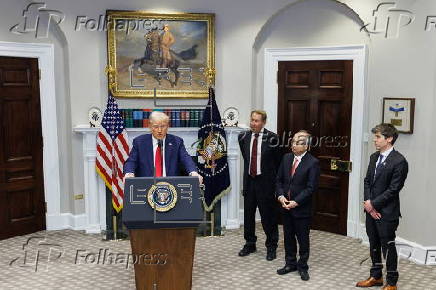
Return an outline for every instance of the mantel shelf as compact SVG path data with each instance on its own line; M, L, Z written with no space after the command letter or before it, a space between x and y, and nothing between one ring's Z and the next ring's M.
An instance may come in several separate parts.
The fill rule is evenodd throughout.
M78 125L74 127L73 126L73 131L76 132L82 133L91 132L97 132L99 131L101 127L91 127L88 125ZM170 132L197 132L199 128L197 127L171 127L167 130ZM150 132L150 128L126 128L127 132ZM242 131L246 129L247 128L237 127L224 127L225 131Z

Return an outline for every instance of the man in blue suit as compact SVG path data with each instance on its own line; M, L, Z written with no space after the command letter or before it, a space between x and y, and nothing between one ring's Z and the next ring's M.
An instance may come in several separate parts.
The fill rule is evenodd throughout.
M202 176L197 173L197 169L192 159L186 150L184 143L182 138L172 135L167 133L169 125L169 117L165 114L155 110L150 116L150 126L151 134L146 134L136 137L133 141L132 149L129 156L124 165L124 172L125 178L132 177L150 177L179 176L181 167L192 176L197 176L202 184Z

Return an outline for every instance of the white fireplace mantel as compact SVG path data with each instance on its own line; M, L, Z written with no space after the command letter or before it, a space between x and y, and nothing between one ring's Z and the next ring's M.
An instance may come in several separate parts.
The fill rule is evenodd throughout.
M83 135L83 156L84 175L85 215L85 229L87 233L99 233L106 228L106 196L104 184L102 180L97 174L95 169L96 155L96 138L99 128L91 128L85 124L74 127L73 131ZM228 147L228 159L231 183L231 191L221 199L221 225L227 229L238 229L240 225L239 214L240 188L240 155L237 137L242 128L229 127L225 129L227 137ZM176 135L184 139L185 145L191 156L195 155L195 149L190 146L197 140L198 128L170 128L169 133ZM142 134L150 132L148 128L127 128L130 144L134 138Z

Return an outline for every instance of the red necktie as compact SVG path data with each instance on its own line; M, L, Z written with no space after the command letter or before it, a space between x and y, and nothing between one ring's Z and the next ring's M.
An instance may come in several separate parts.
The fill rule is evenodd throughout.
M155 176L158 177L162 177L163 175L163 167L162 156L161 147L159 146L157 146L155 156Z
M297 158L295 156L294 159L295 159L290 172L291 178L295 173L296 169L298 166L299 162ZM291 195L290 189L288 192L288 196L289 200L292 200Z
M255 137L253 141L251 153L250 172L250 176L254 178L257 174L257 154L258 140L259 134L257 133L253 136Z
M295 173L296 169L298 166L299 162L297 158L295 157L294 157L295 159L293 165L291 169L290 175L291 175L292 178Z

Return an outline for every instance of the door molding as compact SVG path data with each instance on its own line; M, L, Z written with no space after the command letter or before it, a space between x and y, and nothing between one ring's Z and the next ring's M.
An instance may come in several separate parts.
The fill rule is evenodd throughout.
M350 159L353 163L353 169L350 174L348 192L347 236L357 238L361 238L364 234L360 224L361 204L360 200L361 176L361 171L363 156L363 150L365 121L367 117L364 109L367 103L366 88L366 77L367 45L350 45L348 46L325 47L287 48L266 48L264 54L264 86L263 99L264 109L267 113L270 120L269 124L273 131L277 131L278 89L277 81L278 61L285 61L328 60L353 60L353 88Z
M0 56L24 57L29 58L37 58L39 68L41 72L40 87L41 120L42 124L43 148L44 194L47 205L46 220L46 226L47 230L59 229L59 222L56 221L60 215L60 185L59 164L58 143L55 89L54 60L54 44L0 42Z

